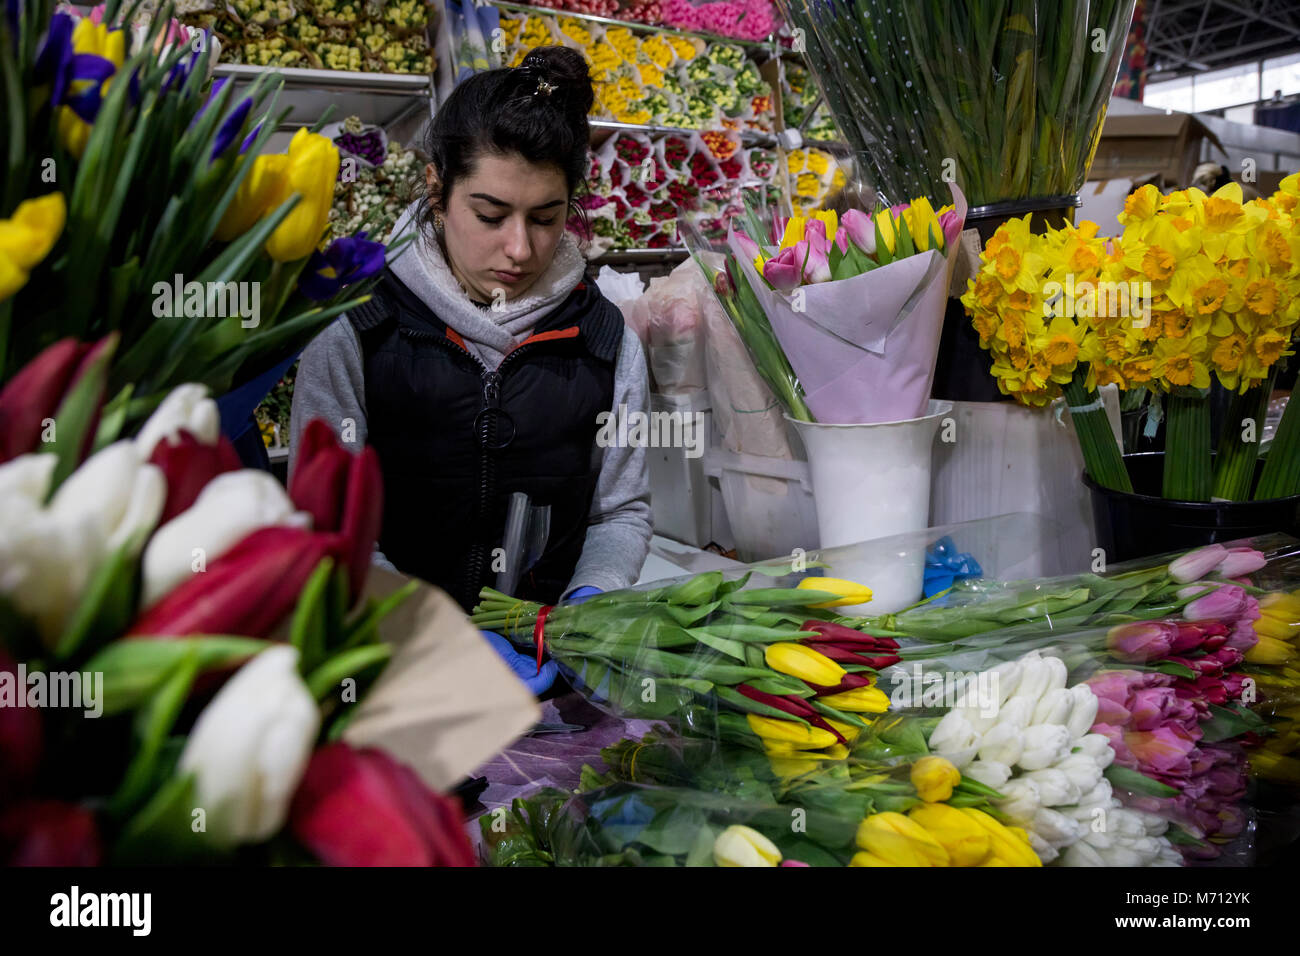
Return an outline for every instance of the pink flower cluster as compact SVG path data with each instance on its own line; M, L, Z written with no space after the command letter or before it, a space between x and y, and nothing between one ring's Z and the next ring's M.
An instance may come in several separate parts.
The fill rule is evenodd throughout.
M1179 664L1195 672L1195 678L1176 678L1173 685L1179 696L1221 706L1240 697L1244 680L1243 675L1227 671L1243 662L1243 653L1259 642L1250 623L1260 615L1256 603L1254 618L1242 617L1200 622L1141 621L1117 626L1108 631L1107 646L1112 656L1127 663L1167 661ZM1219 591L1242 589L1233 586Z
M1209 700L1198 691L1200 680L1177 679L1165 674L1119 670L1102 672L1087 682L1098 699L1098 714L1091 731L1108 737L1117 765L1133 769L1180 792L1174 797L1162 798L1133 794L1125 801L1127 805L1172 817L1199 837L1214 837L1221 842L1240 833L1245 818L1238 804L1244 794L1246 785L1245 758L1237 748L1203 745L1200 723L1209 713ZM1193 849L1196 856L1215 856L1219 850L1211 846ZM1239 675L1218 676L1225 684L1235 679L1240 692ZM1226 634L1216 633L1205 640L1226 640ZM1211 655L1227 649L1239 657L1239 653L1220 645Z
M722 0L695 5L687 0L661 0L662 23L682 30L706 32L748 40L762 40L777 29L778 25L770 0Z

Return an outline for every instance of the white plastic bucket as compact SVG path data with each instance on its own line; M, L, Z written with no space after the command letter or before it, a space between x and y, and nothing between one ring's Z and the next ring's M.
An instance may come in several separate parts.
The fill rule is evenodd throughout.
M932 446L941 421L952 411L952 403L930 400L926 416L903 421L866 424L830 424L794 422L808 454L822 548L830 548L924 529L928 527ZM828 573L867 585L873 592L873 599L866 604L837 609L843 614L860 615L890 613L915 603L923 595L924 553L906 550L900 554L886 553L845 562Z

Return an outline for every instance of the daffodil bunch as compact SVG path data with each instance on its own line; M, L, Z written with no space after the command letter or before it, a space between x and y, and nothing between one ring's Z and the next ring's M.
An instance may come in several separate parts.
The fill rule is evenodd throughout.
M338 153L326 139L303 129L283 155L258 155L288 112L270 113L281 79L268 75L237 96L234 83L208 81L215 44L163 44L172 24L165 9L135 42L128 43L121 3L109 3L95 17L78 20L68 11L51 12L49 0L20 0L20 16L0 22L0 122L10 135L0 205L0 382L59 339L96 340L115 332L118 343L108 371L109 397L100 440L143 419L173 386L198 380L218 395L278 364L351 303L338 288L321 303L302 293L296 281L323 240L338 170Z

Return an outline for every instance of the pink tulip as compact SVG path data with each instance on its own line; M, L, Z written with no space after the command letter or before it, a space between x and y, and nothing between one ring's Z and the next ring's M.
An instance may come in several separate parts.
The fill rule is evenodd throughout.
M1165 724L1152 731L1129 732L1124 735L1127 746L1141 767L1149 767L1158 772L1169 774L1185 773L1190 771L1190 755L1196 747L1199 731L1194 735L1184 728L1173 724Z
M867 214L857 209L849 209L841 217L835 240L842 253L847 254L849 240L860 250L868 255L873 255L875 251L875 235L873 222Z
M1176 582L1183 583L1199 580L1216 568L1227 554L1227 550L1218 544L1212 544L1187 553L1171 562L1168 569L1170 577Z
M1136 768L1137 760L1129 748L1125 740L1125 735L1120 727L1106 723L1096 723L1090 731L1107 737L1111 747L1115 754L1114 763L1127 768Z
M829 260L830 243L822 235L820 242L811 236L808 240L808 255L804 264L803 275L804 280L809 283L829 282L832 277Z
M1195 599L1183 609L1183 616L1188 621L1215 620L1223 622L1235 622L1247 610L1246 593L1241 587L1234 585L1225 585L1214 589L1209 593Z
M1180 636L1178 625L1160 621L1140 621L1115 626L1107 633L1107 647L1115 657L1125 662L1138 663L1162 659L1170 653L1172 645Z
M758 244L745 233L737 229L734 234L735 239L737 243L741 248L746 258L752 262L757 256L761 255L761 250Z
M39 708L0 706L0 803L26 792L34 779L39 766L43 745L43 727ZM16 684L17 663L0 648L0 673L9 673ZM17 693L25 695L26 689L18 686Z
M783 860L780 866L783 867L810 867L810 864L792 859Z
M1225 555L1217 568L1217 572L1225 578L1237 578L1254 572L1262 568L1267 564L1267 560L1261 552L1255 549L1247 547L1228 548Z
M959 236L964 224L962 219L955 210L949 210L939 215L939 222L945 239L945 249L949 249Z
M1238 620L1234 626L1224 646L1244 652L1249 650L1258 644L1259 639L1250 621L1246 620Z
M763 273L768 282L779 291L789 293L801 284L803 266L808 254L808 245L806 241L802 241L784 249L764 263Z

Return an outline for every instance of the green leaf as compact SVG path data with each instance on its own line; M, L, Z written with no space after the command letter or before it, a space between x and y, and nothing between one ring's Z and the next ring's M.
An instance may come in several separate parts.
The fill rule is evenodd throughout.
M1176 796L1179 791L1142 774L1138 771L1113 764L1105 769L1104 776L1115 786L1136 793L1158 797L1169 797Z
M420 581L412 579L396 591L379 601L370 600L362 613L347 625L345 638L342 647L349 648L363 645L374 639L379 625L386 616L391 613L404 601L417 591L421 585Z
M1245 709L1233 709L1209 704L1210 718L1201 724L1203 734L1202 741L1207 744L1230 739L1249 732L1259 732L1267 730L1267 724L1257 715Z
M354 676L378 664L386 663L391 656L392 648L386 643L364 645L360 647L343 651L323 663L307 677L306 683L315 700L322 701L344 680Z
M58 640L53 655L56 660L65 661L86 649L93 649L123 633L130 624L135 612L141 541L134 536L109 556L96 570Z
M118 439L126 423L129 404L134 387L134 384L127 384L108 402L102 407L99 425L91 452L92 454L100 450Z
M104 715L110 715L134 709L145 701L190 652L197 647L201 672L241 662L273 644L264 640L233 636L193 636L184 638L124 638L105 646L86 663L84 670L104 673Z
M684 865L688 867L705 867L713 865L713 856L712 851L716 836L715 831L706 824L700 827L690 848L687 853Z
M726 602L738 605L762 605L770 608L781 607L810 606L839 600L842 596L831 592L808 589L758 588L744 591L738 591L727 596Z
M716 636L702 629L697 629L689 632L700 643L729 656L745 664L746 658L745 646L740 642Z
M199 806L195 775L172 777L128 823L111 854L113 865L145 865L218 862L229 854L230 850L221 846L207 831L213 821L206 819L210 809Z
M326 643L327 612L326 603L329 598L328 591L334 568L333 558L325 557L315 568L305 584L295 608L290 627L290 644L299 651L299 673L310 673L324 656Z
M44 450L56 455L58 460L51 480L50 498L60 485L81 463L82 450L102 400L110 362L117 345L117 338L113 337L85 370L78 381L66 395L58 407L55 417L55 440Z

